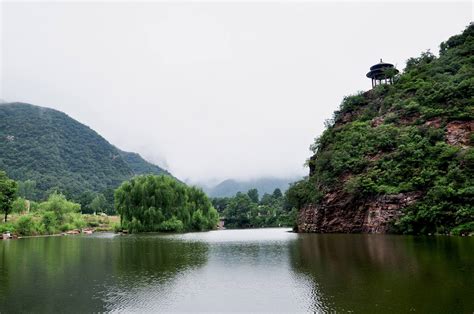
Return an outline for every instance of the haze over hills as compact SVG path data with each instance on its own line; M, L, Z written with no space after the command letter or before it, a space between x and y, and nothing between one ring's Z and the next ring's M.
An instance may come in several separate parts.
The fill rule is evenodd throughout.
M112 145L105 139L93 130L59 111L23 103L5 103L0 105L0 169L7 171L8 175L18 181L35 180L38 193L37 198L43 198L53 190L58 190L73 198L77 198L82 193L90 191L95 192L103 192L115 188L123 181L137 175L148 173L170 175L170 173L156 165L149 163L138 154L125 152Z
M266 177L249 180L243 180L227 179L212 187L202 187L208 195L212 197L227 197L234 196L238 192L246 192L251 189L256 188L261 196L265 193L271 194L277 187L284 193L289 187L290 183L294 182L302 178L297 177L287 178L279 178Z

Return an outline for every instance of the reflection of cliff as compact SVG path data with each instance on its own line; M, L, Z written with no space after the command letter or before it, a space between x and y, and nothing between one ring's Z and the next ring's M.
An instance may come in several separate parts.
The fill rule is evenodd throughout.
M12 312L78 312L105 311L109 309L110 300L114 298L114 294L141 288L153 283L169 282L182 271L190 268L203 266L207 258L207 248L204 244L173 241L163 237L149 236L128 236L105 239L90 237L46 238L26 239L0 244L0 313L5 311ZM152 289L158 289L157 285L151 285Z
M397 236L359 235L323 235L307 234L301 236L290 255L292 265L295 271L305 275L313 281L318 294L318 302L325 302L325 306L338 312L350 310L356 312L406 312L411 311L437 313L459 313L472 312L474 305L472 297L472 282L474 282L474 240L466 239L439 237L421 238Z

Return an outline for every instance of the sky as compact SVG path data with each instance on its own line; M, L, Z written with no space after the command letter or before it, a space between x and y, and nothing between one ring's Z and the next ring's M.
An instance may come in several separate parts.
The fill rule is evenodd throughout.
M58 109L92 128L120 149L137 152L147 159L167 169L178 178L191 182L214 182L228 178L247 179L266 176L279 177L303 176L309 173L303 162L311 155L309 145L324 131L324 123L338 107L344 96L370 89L370 80L364 76L370 67L381 59L403 69L407 59L429 49L437 55L440 43L463 30L473 19L473 2L397 2L245 1L237 2L163 1L5 2L0 4L1 31L0 68L0 99L11 102L18 101Z

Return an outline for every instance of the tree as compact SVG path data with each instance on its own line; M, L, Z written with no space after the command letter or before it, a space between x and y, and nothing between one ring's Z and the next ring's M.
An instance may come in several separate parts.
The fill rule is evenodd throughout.
M257 206L248 195L240 192L238 192L234 198L232 198L227 208L224 213L226 220L226 226L233 228L246 228L251 227L250 220L252 213L256 211Z
M213 206L218 212L218 213L222 214L227 207L229 203L230 199L229 197L217 197L212 199L211 201Z
M79 212L81 208L80 204L68 201L64 195L56 192L53 192L48 198L48 200L40 204L40 209L44 211L51 211L55 213L59 221L62 222L63 220L64 214L74 212Z
M90 208L92 209L94 213L103 212L104 212L106 208L107 202L104 195L99 193L100 194L97 194L90 204Z
M154 231L178 232L192 230L206 230L214 228L217 224L218 220L218 213L212 205L210 201L201 189L194 187L189 187L168 176L146 175L148 176L139 176L123 183L115 192L115 205L117 210L120 215L122 227L127 229L131 232Z
M87 192L83 192L76 200L81 206L81 212L84 214L90 214L94 212L95 211L91 208L91 204L95 197L95 193L91 191L85 191Z
M247 193L248 197L249 196L253 203L258 203L259 201L259 195L258 190L254 188L255 189L250 189Z
M271 205L273 203L274 199L273 195L272 194L264 193L264 194L261 199L260 202L261 205Z
M280 189L278 188L276 188L272 194L273 198L281 198L283 195Z
M16 197L17 189L18 189L17 184L14 180L8 178L8 177L4 171L0 171L0 209L4 214L4 221L7 222L7 218L12 209L12 204Z
M18 184L18 192L19 196L27 200L34 200L36 197L36 181L32 180L28 180L24 181L19 181Z

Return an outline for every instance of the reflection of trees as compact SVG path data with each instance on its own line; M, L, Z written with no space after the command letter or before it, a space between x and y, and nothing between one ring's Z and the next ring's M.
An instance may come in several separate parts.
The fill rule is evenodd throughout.
M12 241L4 244L0 243L3 258L1 266L0 280L8 283L2 289L2 297L0 305L0 311L17 312L54 312L67 310L68 306L76 311L86 311L90 306L100 308L100 302L92 298L91 286L93 285L92 278L103 278L104 274L91 263L92 256L88 255L95 251L81 239L49 237L47 238L36 238ZM79 295L83 297L88 297L91 301L75 304L75 300ZM90 277L90 282L85 280Z
M114 251L114 263L118 272L123 272L140 271L147 270L147 272L159 274L164 273L174 273L184 268L200 266L206 262L207 258L207 245L201 242L184 242L167 237L143 236L133 236L122 239L114 244L118 247Z
M126 309L144 310L143 306L155 306L160 302L159 298L169 293L172 288L174 280L181 274L190 269L203 266L207 261L208 245L201 242L189 242L177 240L172 237L154 236L145 235L143 236L131 236L123 237L118 241L112 241L115 247L111 257L113 269L113 279L108 280L106 289L104 289L102 297L106 302L105 310L129 311Z
M0 243L0 312L19 312L23 311L34 312L86 312L106 310L107 306L104 296L110 290L124 290L146 284L152 278L162 278L171 279L180 271L187 268L201 266L206 262L207 248L204 244L173 241L167 238L147 236L128 236L109 239L86 237L62 237L29 239Z
M473 311L474 303L472 296L472 282L474 282L474 239L439 237L420 238L415 237L369 235L327 235L305 234L300 236L290 255L293 268L298 272L306 275L313 280L319 302L326 302L328 307L337 311L353 310L357 312L407 312L412 309L424 312L453 312L460 313Z

